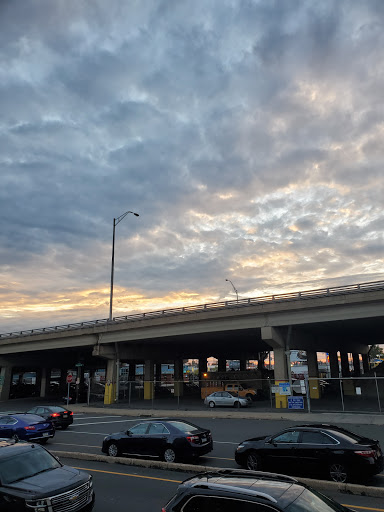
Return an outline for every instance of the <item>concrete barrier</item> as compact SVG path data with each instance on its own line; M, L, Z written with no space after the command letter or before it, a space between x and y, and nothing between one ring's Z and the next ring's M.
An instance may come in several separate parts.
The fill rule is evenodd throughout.
M221 468L191 464L175 463L171 463L155 460L134 459L123 457L111 457L104 455L51 450L51 453L58 457L82 460L104 462L110 464L119 464L129 466L143 467L157 469L197 473L210 471L211 472L219 472ZM327 491L371 497L384 498L384 488L356 484L331 482L331 481L294 477L300 482L320 491Z

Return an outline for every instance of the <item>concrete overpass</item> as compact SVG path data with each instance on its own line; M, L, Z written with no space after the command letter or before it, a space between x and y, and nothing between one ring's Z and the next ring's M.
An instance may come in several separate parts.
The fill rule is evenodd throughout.
M316 352L328 352L330 356L331 376L339 377L338 352L340 356L342 376L349 376L348 353L352 353L356 375L360 370L360 354L362 358L364 370L368 370L368 345L384 343L384 280L353 285L206 304L117 317L110 321L106 319L18 332L0 334L0 399L8 399L13 368L40 368L44 374L51 368L62 368L64 374L80 360L89 370L106 366L108 379L113 385L116 381L117 369L122 362L129 362L131 367L140 362L145 365L144 381L153 382L155 364L166 363L175 364L175 380L182 380L182 359L199 359L200 372L206 371L206 357L215 356L219 361L219 368L224 369L226 359L240 359L243 369L247 359L260 359L259 353L273 350L275 363L275 380L288 380L288 372L286 352L292 349L306 350L310 377L318 376Z

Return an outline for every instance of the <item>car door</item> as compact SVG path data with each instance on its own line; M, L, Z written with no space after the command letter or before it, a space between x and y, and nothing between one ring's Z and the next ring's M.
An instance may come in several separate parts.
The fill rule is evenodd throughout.
M154 422L149 424L148 430L143 441L143 449L145 450L145 454L152 456L161 456L164 452L165 447L167 444L170 433L166 426L159 422Z
M338 441L327 434L319 431L302 431L301 437L297 449L297 455L300 468L311 476L311 473L318 473L328 466L333 449L339 444Z
M263 458L265 462L273 471L280 472L282 468L289 470L296 470L298 463L297 456L296 458L300 434L300 431L292 429L273 436L270 440L265 442L263 452Z
M145 454L145 449L143 441L149 425L148 422L136 425L127 431L125 435L122 436L118 443L121 451L128 454L136 454L140 455Z
M0 417L0 438L3 437L8 438L12 437L14 433L12 427L14 423L13 420L11 423L12 418L8 416L2 416L4 417Z
M231 393L225 391L220 393L221 395L220 399L221 401L220 405L227 406L232 406L234 402L234 398L231 394Z

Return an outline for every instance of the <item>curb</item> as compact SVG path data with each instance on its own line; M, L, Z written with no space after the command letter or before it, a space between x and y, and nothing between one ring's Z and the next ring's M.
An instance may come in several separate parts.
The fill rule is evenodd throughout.
M59 457L82 460L105 462L111 464L119 464L123 465L175 471L191 472L196 473L211 471L216 472L222 468L199 465L176 463L169 463L161 461L133 459L124 457L111 457L104 455L81 453L62 451L50 450L55 456ZM373 487L357 484L341 483L324 481L305 478L295 477L298 481L315 489L321 491L327 491L378 498L384 498L384 487Z

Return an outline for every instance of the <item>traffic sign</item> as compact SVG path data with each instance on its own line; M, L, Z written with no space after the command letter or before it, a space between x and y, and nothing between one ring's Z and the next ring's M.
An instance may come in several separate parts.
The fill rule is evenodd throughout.
M66 381L68 384L72 383L73 378L72 374L68 374L66 378Z
M81 367L85 365L82 363L76 363L75 366L77 367Z

